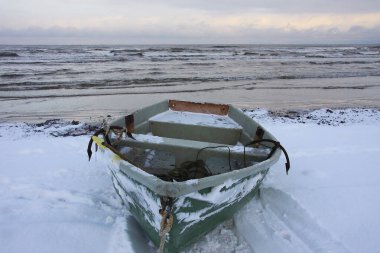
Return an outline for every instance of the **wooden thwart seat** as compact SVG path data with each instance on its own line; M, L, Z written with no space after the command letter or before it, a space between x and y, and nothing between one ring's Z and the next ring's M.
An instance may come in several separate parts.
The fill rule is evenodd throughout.
M170 111L170 110L157 115L149 119L149 127L153 135L171 138L180 139L193 140L198 141L224 144L235 145L240 138L243 128L230 118L226 116L220 115L185 112Z
M203 155L212 156L222 156L227 157L230 151L231 158L238 159L243 159L243 153L244 147L241 145L230 145L215 143L197 141L171 138L140 134L133 134L135 140L130 138L123 139L118 143L118 147L130 147L146 149L160 150L170 152L174 154L176 158L176 165L179 165L183 162L196 160L199 151L202 150L200 157ZM263 149L248 147L246 149L246 157L252 158L255 160L260 161L266 159L268 153L268 149ZM218 147L216 148L206 148L208 147Z

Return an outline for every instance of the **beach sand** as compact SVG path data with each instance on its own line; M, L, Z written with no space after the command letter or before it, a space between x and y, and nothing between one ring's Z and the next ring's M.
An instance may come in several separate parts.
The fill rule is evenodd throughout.
M159 88L155 92L154 88L136 91L127 89L120 90L120 92L115 91L105 96L103 91L97 91L92 94L87 93L87 95L73 94L65 96L59 93L57 98L54 94L48 93L44 96L35 98L23 98L19 95L12 98L0 99L0 122L39 122L50 119L82 120L87 122L94 121L100 121L108 115L116 117L130 113L145 106L167 99L188 100L193 101L232 104L241 108L264 108L274 111L303 110L323 108L380 108L380 77L351 77L353 78L321 79L316 80L310 79L284 80L274 80L258 81L254 83L242 82L229 89L229 82L223 83L207 84L210 90L186 92Z

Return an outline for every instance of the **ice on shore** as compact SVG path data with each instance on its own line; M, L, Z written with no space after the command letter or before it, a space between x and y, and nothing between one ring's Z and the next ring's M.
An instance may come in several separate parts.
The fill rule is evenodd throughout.
M285 176L284 157L272 168L263 184L260 197L253 200L234 216L233 220L228 221L206 236L186 252L330 252L377 252L380 247L380 226L378 193L380 189L380 112L372 109L356 109L334 110L324 109L311 112L296 112L276 115L264 110L246 110L247 114L255 117L271 132L275 135L288 150L292 165L289 176ZM112 186L111 177L101 163L96 162L97 156L89 163L86 152L88 135L70 136L75 125L80 131L82 123L74 124L33 125L27 124L0 124L0 242L1 252L43 252L156 252L136 222L128 213L127 207L123 206Z

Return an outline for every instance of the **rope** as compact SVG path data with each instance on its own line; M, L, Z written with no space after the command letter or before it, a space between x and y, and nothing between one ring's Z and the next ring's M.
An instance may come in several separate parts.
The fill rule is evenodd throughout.
M201 152L205 150L206 149L211 149L224 148L228 148L228 153L229 167L230 171L232 171L231 162L231 150L229 146L225 145L220 145L222 146L210 146L202 148L197 152L196 160L198 160L198 158Z
M112 146L116 146L120 143L121 139L122 141L123 133L128 131L127 130L125 127L121 129L112 129L112 130L116 137L115 141L111 143Z
M160 228L159 237L160 235L160 244L159 248L158 253L163 253L164 251L164 245L166 240L166 236L170 231L172 227L174 219L173 220L173 215L169 212L168 214L167 211L162 211L161 215L163 216L161 221Z
M211 176L211 173L207 167L203 160L198 160L194 161L190 161L184 162L180 165L180 167L168 171L168 175L170 179L182 182L191 179L197 179L206 177Z
M110 126L104 121L101 128L94 133L93 136L96 136L103 135L108 148L116 146L119 143L123 136L123 133L126 132L127 136L133 139L135 139L126 127L114 126ZM91 149L93 142L92 138L90 138L87 149L89 160L91 159L92 153ZM117 138L114 142L111 142L109 136L110 132L113 132ZM111 150L115 152L114 148ZM97 145L96 147L96 152L97 150ZM118 154L119 156L119 153L115 153Z
M274 145L271 150L271 151L267 157L266 159L269 159L275 152L278 148L280 148L284 154L286 159L285 167L286 171L286 173L287 175L290 168L290 160L287 152L284 147L280 144L280 142L272 140L273 139L262 139L260 140L255 140L248 143L244 145L244 154L243 158L244 166L246 166L246 157L245 159L246 154L246 150L245 150L247 146L258 144L260 145L264 145L260 143L263 142L268 142L274 144Z

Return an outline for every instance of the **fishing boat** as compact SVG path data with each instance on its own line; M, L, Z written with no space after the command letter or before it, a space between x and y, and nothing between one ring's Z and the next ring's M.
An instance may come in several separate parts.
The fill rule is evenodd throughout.
M289 159L285 150L275 137L256 121L232 105L190 102L173 100L166 100L117 119L102 128L91 137L87 150L90 160L92 153L92 146L100 147L112 176L115 189L148 236L161 252L171 253L180 251L195 242L222 222L229 218L258 192L260 186L270 167L278 161L283 150L286 158L286 173L290 167Z

